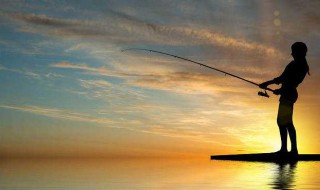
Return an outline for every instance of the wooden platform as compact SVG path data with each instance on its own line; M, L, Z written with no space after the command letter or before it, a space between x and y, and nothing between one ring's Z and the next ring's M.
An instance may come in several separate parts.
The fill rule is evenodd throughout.
M288 154L265 153L259 153L257 154L245 154L225 155L213 155L211 156L211 160L225 160L244 161L248 161L267 162L286 162L305 161L320 161L320 154L306 154L292 155L288 153Z

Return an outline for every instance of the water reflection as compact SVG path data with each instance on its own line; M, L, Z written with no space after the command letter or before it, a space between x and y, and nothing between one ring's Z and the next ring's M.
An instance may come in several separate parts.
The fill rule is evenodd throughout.
M294 181L295 183L295 173L297 165L297 162L292 162L288 163L276 163L277 167L277 170L276 170L273 183L269 184L271 185L273 189L293 189L295 186Z
M218 161L204 160L167 160L169 159L157 160L152 159L146 160L119 159L81 160L73 159L61 160L0 160L0 189L5 190L20 189L45 190L60 189L69 190L88 189L92 190L99 189L110 189L114 190L119 189L180 189L189 190L200 189L284 189L320 189L318 173L320 166L319 162L303 162L282 164L251 162Z

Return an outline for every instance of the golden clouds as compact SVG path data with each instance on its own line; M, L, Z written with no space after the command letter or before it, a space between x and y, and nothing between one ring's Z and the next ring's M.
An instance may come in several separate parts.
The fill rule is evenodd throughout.
M217 33L213 31L204 29L200 29L194 30L196 29L182 28L176 28L178 29L173 29L179 31L180 33L187 34L187 36L190 36L198 40L201 40L203 44L204 43L208 43L214 45L222 46L225 47L238 49L240 51L248 51L252 53L258 53L265 54L269 56L278 57L282 57L282 55L280 51L272 47L265 46L265 45L254 42L251 42L247 40L243 39L230 37L222 34Z

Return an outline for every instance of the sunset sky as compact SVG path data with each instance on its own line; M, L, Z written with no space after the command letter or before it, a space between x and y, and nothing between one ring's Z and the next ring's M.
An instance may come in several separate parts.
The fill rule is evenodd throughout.
M170 156L208 156L212 154L272 152L280 149L280 139L276 119L279 97L273 95L268 99L257 95L259 88L248 83L193 64L166 56L140 51L120 51L127 48L148 48L173 54L197 61L227 71L258 83L274 78L281 74L285 66L292 60L290 46L297 41L304 41L309 47L307 58L311 73L299 87L299 99L295 105L294 120L298 136L298 145L300 153L320 153L320 116L320 93L319 89L320 75L320 1L284 1L223 0L207 1L151 1L129 0L91 1L30 1L0 0L0 156L83 156L87 157Z

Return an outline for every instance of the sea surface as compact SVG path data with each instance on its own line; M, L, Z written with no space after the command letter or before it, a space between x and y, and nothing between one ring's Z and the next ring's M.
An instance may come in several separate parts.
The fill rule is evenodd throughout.
M113 190L122 189L128 189L132 190L139 189L163 189L186 190L190 189L194 190L199 189L260 189L320 189L320 162L299 162L291 164L283 164L252 162L228 161L213 161L209 159L197 160L169 159L2 159L0 162L0 190L22 189L35 190L50 190L54 189L69 190L100 190L109 189Z

